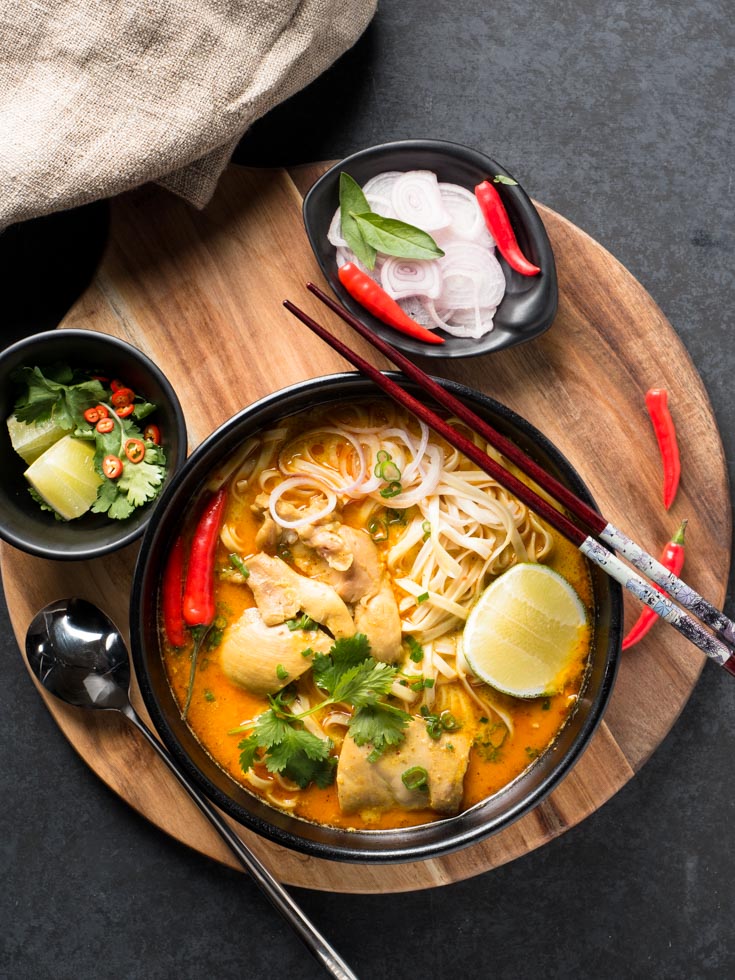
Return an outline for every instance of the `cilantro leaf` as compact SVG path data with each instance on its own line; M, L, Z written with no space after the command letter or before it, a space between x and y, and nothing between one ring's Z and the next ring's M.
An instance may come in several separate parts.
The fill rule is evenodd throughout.
M344 637L336 640L331 649L329 655L317 654L314 660L313 674L316 684L332 694L341 677L345 672L369 659L370 655L370 645L367 637L363 634L358 633L351 637Z
M265 749L264 762L270 772L282 773L304 788L312 781L322 788L332 784L335 775L336 759L329 754L333 744L329 739L323 740L307 731L295 718L283 715L272 708L258 717L252 734L237 745L241 749L240 764L244 771L251 767L258 758L259 749Z
M52 417L61 425L71 430L75 428L85 409L101 401L105 396L104 388L99 381L92 379L77 381L70 369L62 365L55 365L42 372L40 368L22 367L13 372L11 379L26 386L26 392L17 400L13 412L19 420L26 422L45 421Z
M370 658L365 662L342 673L338 679L331 693L331 699L336 702L343 701L348 701L357 707L374 704L380 696L388 694L397 672L397 668Z
M405 730L410 720L410 715L400 709L384 703L376 703L360 707L354 714L347 730L358 746L371 743L373 750L368 761L375 761L389 746L398 744L405 738Z

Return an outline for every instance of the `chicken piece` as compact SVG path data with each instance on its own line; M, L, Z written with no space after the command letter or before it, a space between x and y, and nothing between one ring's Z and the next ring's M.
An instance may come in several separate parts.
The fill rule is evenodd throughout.
M391 664L399 661L402 653L402 630L397 602L388 578L383 576L377 593L360 600L354 608L353 613L356 630L366 635L370 643L371 653L376 659Z
M256 608L245 609L240 619L226 629L219 650L221 665L226 675L232 682L256 695L274 694L299 677L311 667L311 658L302 656L304 650L309 649L321 653L327 653L332 646L333 640L321 630L290 630L286 624L267 626Z
M295 617L300 610L330 631L334 637L352 636L355 632L354 622L345 603L332 588L325 584L305 577L294 571L281 559L261 552L248 559L249 578L248 582L263 620L267 626L273 626Z
M298 536L306 545L314 549L330 568L338 572L345 572L354 564L354 555L342 532L342 526L333 521L330 525L322 525L308 524L297 529Z
M383 573L379 556L376 546L366 531L355 529L347 525L340 525L337 535L351 554L352 560L348 568L341 570L332 565L328 561L319 551L316 544L310 543L302 536L302 543L291 548L296 566L304 573L333 587L343 600L348 603L355 603L364 597L374 595L379 591Z
M374 762L367 761L373 747L368 744L359 747L349 735L343 742L337 770L337 784L340 807L346 813L368 809L385 810L397 807L410 810L429 808L446 815L457 813L461 803L464 778L474 735L473 724L469 721L456 731L446 732L438 739L431 739L424 718L414 717L407 727L404 742L388 749ZM403 782L402 775L413 767L420 767L426 770L428 777L426 789L408 789Z
M255 543L257 549L272 554L276 552L280 537L280 529L267 512L263 517L263 522L256 534Z

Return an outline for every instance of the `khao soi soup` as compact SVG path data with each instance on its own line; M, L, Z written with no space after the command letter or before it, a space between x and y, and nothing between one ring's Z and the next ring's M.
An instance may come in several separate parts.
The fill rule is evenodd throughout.
M386 401L330 405L292 416L250 438L210 480L210 493L190 516L168 564L162 596L163 655L172 690L193 733L218 765L239 783L275 807L314 822L355 829L395 828L423 823L460 812L503 788L549 747L574 708L584 675L590 644L592 586L584 558L512 496L408 413ZM215 547L213 571L206 561L208 533ZM186 580L183 628L181 621L181 580Z

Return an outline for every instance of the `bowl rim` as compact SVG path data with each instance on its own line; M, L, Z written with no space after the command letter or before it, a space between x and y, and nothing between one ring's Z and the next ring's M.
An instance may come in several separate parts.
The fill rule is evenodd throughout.
M436 358L454 358L475 357L502 350L537 338L552 326L558 307L558 286L554 253L544 224L531 198L512 174L494 159L471 147L453 141L422 138L412 138L384 143L361 149L330 166L312 185L303 199L302 211L305 229L314 255L330 287L344 305L388 342L410 354ZM496 321L496 328L478 340L445 336L445 343L440 345L422 343L390 328L354 301L344 289L322 254L324 244L313 226L312 216L325 184L336 182L340 171L389 154L408 154L445 154L476 168L479 174L505 176L516 183L502 185L499 190L511 212L517 215L524 235L533 243L536 263L542 267L543 275L535 278L526 293L544 299L543 315L527 327L506 327ZM513 272L502 257L497 255L507 279L520 283L529 278Z
M185 461L188 447L188 441L185 417L180 401L170 381L154 361L138 347L116 336L92 329L59 327L54 329L32 334L22 338L0 352L0 371L7 360L15 359L21 352L42 346L45 342L61 338L93 343L108 349L121 351L138 362L145 371L149 373L162 390L165 399L170 405L175 422L177 451L174 458L167 457L164 489ZM161 499L161 495L146 505L147 511L133 527L125 527L126 522L110 522L111 537L103 544L95 546L84 545L82 528L78 545L53 547L13 532L0 521L0 538L23 552L50 560L65 561L81 561L92 560L122 549L133 543L143 535L152 515Z
M599 580L606 582L609 611L608 641L598 683L583 721L564 757L540 780L534 790L491 821L476 817L491 802L502 802L519 780L534 770L532 766L497 793L457 815L401 830L352 831L329 827L327 836L339 838L339 846L319 839L325 830L323 826L286 815L247 793L253 809L246 809L217 787L194 762L182 744L157 697L148 658L161 656L157 642L153 651L146 649L145 631L153 612L146 607L156 593L163 560L155 557L157 547L169 546L181 525L172 508L180 498L191 502L206 485L213 466L227 458L241 441L240 429L256 429L300 410L344 397L343 387L350 386L348 394L360 397L383 393L355 371L322 376L283 388L254 402L223 423L201 443L167 487L148 527L136 562L130 604L130 636L133 663L142 697L161 739L194 783L221 809L250 830L282 846L320 858L359 863L386 863L407 862L436 857L469 845L503 829L535 807L558 785L586 748L603 715L611 695L618 666L623 632L622 588L603 574ZM515 412L486 395L457 382L435 378L459 398L470 396L474 407L481 407L517 428L561 469L575 492L594 507L594 501L577 471L547 437ZM411 388L411 383L397 372L383 372ZM201 744L191 735L201 753L217 766ZM539 761L554 751L552 747L539 757ZM233 788L239 784L225 773Z

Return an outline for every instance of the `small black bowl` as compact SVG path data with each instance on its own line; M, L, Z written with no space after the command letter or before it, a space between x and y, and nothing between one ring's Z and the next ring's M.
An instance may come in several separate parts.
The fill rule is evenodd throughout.
M167 460L167 483L186 458L187 442L185 419L177 394L160 369L143 353L128 343L103 333L79 329L60 329L34 335L17 342L0 354L0 465L2 472L0 483L0 506L3 516L0 526L0 536L17 549L52 560L85 560L95 558L127 546L141 536L160 497L135 511L129 519L115 521L102 514L89 513L69 522L56 520L53 514L40 508L30 495L23 474L27 466L12 448L5 422L23 388L10 381L11 373L22 366L41 367L63 362L71 368L121 378L137 392L159 407L149 420L159 426Z
M284 417L320 405L382 396L373 383L355 374L339 374L300 383L259 400L225 423L197 448L165 491L145 534L135 571L130 611L130 635L135 672L146 707L162 739L189 777L218 807L255 832L286 847L331 860L382 863L432 858L478 841L499 830L532 809L565 776L588 743L604 711L612 689L622 638L622 599L620 587L597 567L591 569L595 604L594 634L588 674L575 711L553 744L526 771L498 793L457 816L416 827L395 830L351 831L308 822L271 807L248 791L219 767L182 720L162 662L158 625L158 594L167 557L185 518L220 465L254 433ZM590 494L572 466L538 430L503 405L458 383L439 381L446 388L518 445L592 506ZM421 394L417 387L398 374L390 374L414 394Z
M432 170L441 181L455 183L471 190L479 183L496 175L514 179L502 166L475 150L450 142L431 140L404 140L365 149L345 159L328 170L309 190L303 202L303 218L309 241L325 277L343 304L384 339L407 353L431 357L472 357L503 349L530 340L546 331L553 321L558 305L557 279L553 252L541 218L529 197L519 184L496 184L524 255L543 270L539 275L531 277L519 274L497 253L506 278L506 293L495 314L493 330L478 340L459 338L437 331L446 341L440 345L422 343L391 328L370 314L350 296L339 281L334 248L326 236L339 202L339 174L346 170L361 186L373 175L387 171Z

